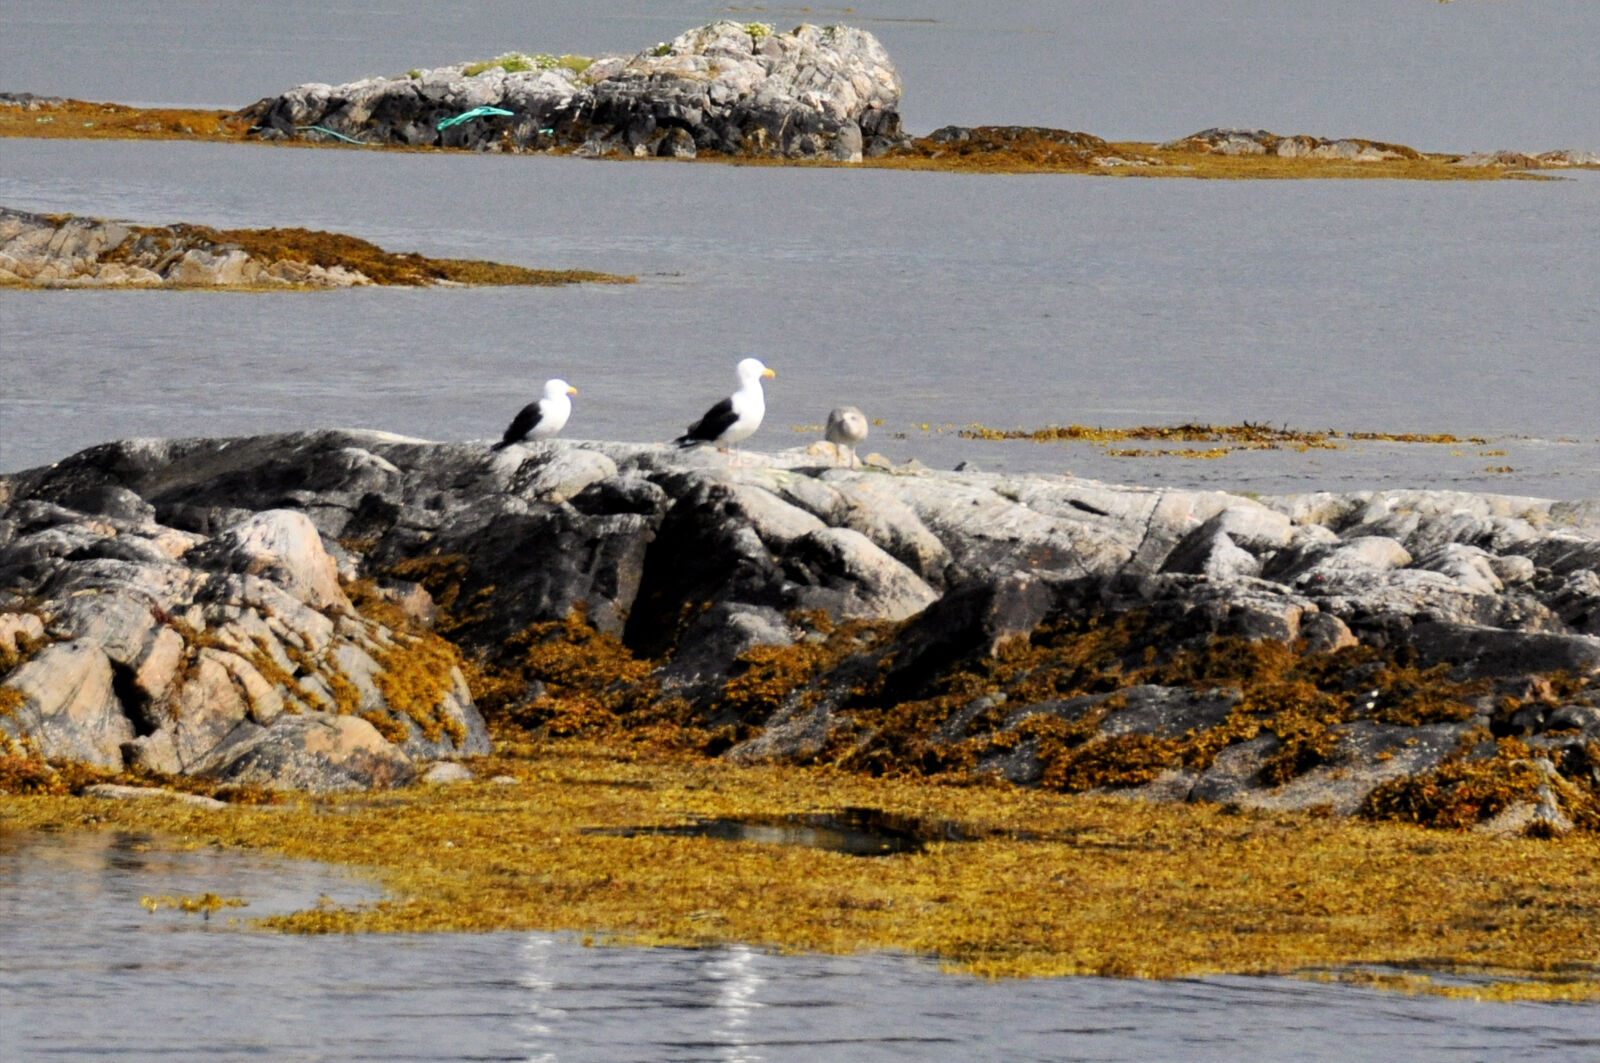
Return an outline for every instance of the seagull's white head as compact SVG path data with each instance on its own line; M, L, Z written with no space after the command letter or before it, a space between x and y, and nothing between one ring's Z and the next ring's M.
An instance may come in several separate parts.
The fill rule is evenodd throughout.
M775 377L775 371L765 366L758 358L750 357L739 361L737 368L737 373L741 386L749 386L753 384L758 384L762 377Z
M568 384L565 380L555 378L547 381L544 386L543 399L557 399L578 393L576 388Z

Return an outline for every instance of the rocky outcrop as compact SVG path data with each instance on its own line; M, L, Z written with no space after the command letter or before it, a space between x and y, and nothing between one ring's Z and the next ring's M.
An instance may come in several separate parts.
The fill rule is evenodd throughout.
M487 663L496 709L570 728L612 710L698 721L715 749L742 759L820 759L873 771L978 771L1059 789L1432 818L1534 815L1541 829L1590 824L1600 764L1600 504L1425 490L1252 499L1215 492L1116 486L1066 477L939 473L872 460L857 470L805 452L736 455L623 443L542 443L490 451L485 443L431 443L370 432L327 431L236 440L140 440L111 444L0 481L0 580L11 650L0 726L13 740L58 757L206 773L225 780L409 780L417 760L486 746L453 652ZM573 638L616 655L586 662L551 646Z
M0 207L0 282L45 287L336 288L373 283L366 275L337 265L326 267L288 259L264 260L233 244L213 241L175 227L157 231L99 219L32 214Z
M306 84L258 102L241 113L257 124L260 137L340 138L379 144L428 145L498 151L569 149L590 156L614 154L694 157L698 152L854 161L902 142L898 112L900 79L882 46L869 32L844 26L802 25L786 33L764 24L718 21L636 54L585 59L516 53L491 62L462 64L340 85Z
M1356 162L1375 162L1425 159L1423 154L1407 146L1354 138L1328 139L1305 135L1283 136L1263 130L1212 128L1161 144L1160 150L1188 151L1227 156L1268 156L1290 159L1345 160ZM1510 169L1600 168L1600 156L1592 152L1565 149L1537 154L1503 151L1474 153L1458 158L1452 156L1432 157L1459 167L1471 168L1494 167Z
M1282 136L1263 130L1212 128L1160 145L1161 149L1194 151L1231 156L1265 156L1374 162L1401 159L1417 159L1422 157L1420 152L1405 146L1354 138L1328 139L1305 135Z
M44 96L26 92L9 92L0 92L0 107L12 108L29 112L56 107L67 101L60 97Z
M197 774L232 782L315 790L391 784L412 778L414 761L488 750L487 733L451 649L435 637L395 619L374 590L364 610L347 596L335 562L308 516L295 509L268 509L249 514L213 536L190 533L156 522L154 508L127 489L100 483L61 496L66 505L34 498L11 501L0 524L0 583L15 630L0 698L0 744L54 759L172 774Z
M947 126L938 129L925 138L916 138L910 147L911 152L928 158L1001 156L1019 158L1036 164L1085 167L1124 162L1106 141L1090 134L1042 127L992 126L969 127Z
M1572 149L1565 149L1537 154L1529 154L1506 150L1473 153L1456 160L1455 165L1463 167L1499 167L1525 169L1600 168L1600 154Z
M298 289L323 289L375 284L414 286L458 284L543 285L585 282L628 283L632 278L586 271L539 270L490 262L427 258L418 254L392 253L355 237L298 229L220 231L187 223L155 228L83 217L32 214L0 207L0 284L30 287Z

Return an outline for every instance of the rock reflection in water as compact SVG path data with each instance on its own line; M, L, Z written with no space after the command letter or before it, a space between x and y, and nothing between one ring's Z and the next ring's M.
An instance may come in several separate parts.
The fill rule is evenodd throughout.
M1176 982L1069 979L991 982L943 973L934 964L906 956L777 956L742 947L700 950L587 948L570 938L535 934L283 936L229 929L227 921L142 911L140 895L209 892L248 899L247 915L313 904L321 892L352 900L371 895L334 869L224 851L168 852L120 836L27 836L0 831L0 1060L218 1062L264 1059L310 1061L503 1059L540 1061L713 1060L773 1063L818 1059L1220 1060L1512 1059L1536 1061L1586 1059L1596 1048L1596 1007L1489 1003L1403 996L1285 979L1226 978Z

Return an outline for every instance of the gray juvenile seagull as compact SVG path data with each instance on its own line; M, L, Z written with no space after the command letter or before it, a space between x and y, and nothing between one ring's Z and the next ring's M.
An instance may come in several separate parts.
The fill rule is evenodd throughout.
M523 408L506 430L501 441L493 445L490 449L498 451L515 443L548 439L556 435L567 423L572 411L570 396L577 394L577 389L561 379L555 378L547 381L541 398Z
M868 422L861 410L853 406L842 406L834 409L829 414L825 437L827 441L833 444L838 452L847 452L852 466L856 464L855 447L868 436Z
M673 441L678 447L685 447L699 443L715 443L720 451L751 436L761 424L765 410L764 395L761 382L763 377L775 377L775 372L767 367L758 359L751 357L739 362L737 368L739 386L733 394L714 405L681 436Z

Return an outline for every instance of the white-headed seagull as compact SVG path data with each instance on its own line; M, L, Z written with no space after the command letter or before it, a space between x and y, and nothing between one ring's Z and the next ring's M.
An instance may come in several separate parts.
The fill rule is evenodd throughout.
M699 443L712 443L722 450L747 438L760 427L765 411L764 395L761 381L765 377L775 377L775 372L753 356L739 362L737 368L739 386L732 395L715 404L681 436L674 441L680 448Z
M549 439L554 436L565 426L572 412L571 395L577 394L577 389L561 379L551 379L545 383L542 397L524 407L506 430L501 441L492 446L491 450L499 450L516 443Z

